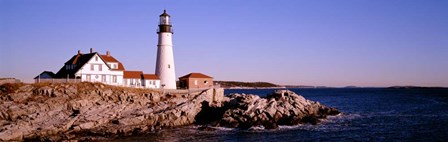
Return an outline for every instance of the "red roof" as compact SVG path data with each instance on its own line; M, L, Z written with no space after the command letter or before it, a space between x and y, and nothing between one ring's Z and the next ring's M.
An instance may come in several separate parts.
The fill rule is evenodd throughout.
M154 74L143 74L143 79L148 80L159 80L159 77Z
M191 73L189 74L188 74L184 76L180 77L181 78L212 78L212 77L205 75L201 73Z
M136 78L141 79L142 77L143 72L141 71L125 71L124 70L123 75L124 73L123 78Z
M100 55L103 60L104 58L104 61L109 62L120 62L117 60L113 57L109 55L110 56L106 55Z
M111 69L114 70L125 70L125 69L121 62L120 62L112 56L108 55L110 56L106 55L100 55L102 59L106 62L117 62L118 64L118 69Z
M113 70L123 70L124 71L125 70L123 65L119 62L118 64L118 68L116 69L110 69Z

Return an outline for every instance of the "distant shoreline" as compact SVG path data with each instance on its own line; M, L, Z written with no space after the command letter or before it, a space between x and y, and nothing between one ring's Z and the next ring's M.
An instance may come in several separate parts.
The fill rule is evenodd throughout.
M282 86L284 87L222 87L225 89L231 90L235 90L254 89L448 89L448 87L430 87L412 86L413 87L405 86L400 86L382 87L286 87Z
M327 88L338 88L336 87L290 87L284 86L280 86L278 87L222 87L225 89L312 89Z

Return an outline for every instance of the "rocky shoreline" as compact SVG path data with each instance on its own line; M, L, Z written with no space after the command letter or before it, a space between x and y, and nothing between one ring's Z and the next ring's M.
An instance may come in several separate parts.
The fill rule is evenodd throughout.
M183 90L159 90L137 89L118 87L95 83L78 83L74 84L41 84L15 85L15 87L7 87L15 84L8 84L1 86L0 105L0 140L6 141L13 140L48 140L52 141L69 140L87 140L135 135L142 134L160 129L195 124L206 126L215 126L247 129L254 126L262 126L268 129L274 129L281 125L295 125L303 123L316 124L322 119L329 115L335 115L340 112L336 109L324 106L317 102L307 100L301 96L287 90L279 90L263 98L255 95L235 94L224 96L224 90L220 88L193 91Z

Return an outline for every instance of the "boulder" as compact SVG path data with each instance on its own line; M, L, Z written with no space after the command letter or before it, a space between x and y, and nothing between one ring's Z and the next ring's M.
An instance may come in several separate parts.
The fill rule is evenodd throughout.
M246 129L255 126L261 125L268 129L274 129L278 127L278 125L296 125L302 123L309 123L315 125L320 121L319 118L324 118L328 115L336 115L340 113L337 109L325 106L313 101L307 100L301 96L289 90L279 90L270 94L264 98L261 98L255 95L234 94L229 96L230 100L225 107L230 108L225 111L223 116L218 126L233 127Z

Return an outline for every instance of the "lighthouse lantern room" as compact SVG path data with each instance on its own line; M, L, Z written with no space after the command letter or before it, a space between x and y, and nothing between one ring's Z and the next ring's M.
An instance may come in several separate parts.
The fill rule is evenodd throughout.
M166 10L164 10L164 13L160 15L160 19L158 33L163 32L168 32L172 33L172 29L171 28L172 26L170 20L170 14L169 16L166 12Z

